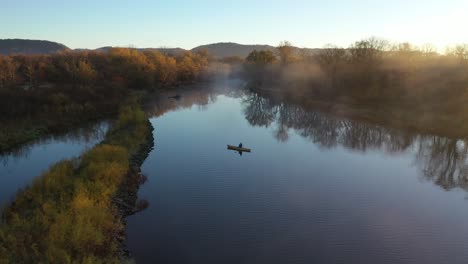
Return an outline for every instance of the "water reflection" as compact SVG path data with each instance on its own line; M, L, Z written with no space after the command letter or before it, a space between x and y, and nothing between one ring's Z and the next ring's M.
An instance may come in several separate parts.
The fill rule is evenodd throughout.
M244 96L244 91L241 87L245 86L245 82L238 80L225 80L217 82L187 86L173 88L165 91L160 91L152 96L147 102L144 108L146 113L151 117L159 117L168 112L177 111L183 109L188 109L196 106L201 111L205 111L209 105L215 103L218 96L222 94L235 98L239 98Z
M103 139L108 129L109 125L109 121L101 121L101 122L86 124L67 133L60 133L46 136L15 149L8 153L4 153L0 155L0 209L12 199L18 190L25 187L32 182L34 178L40 175L53 164L61 160L80 155L85 150L90 148Z
M159 117L170 111L175 111L192 107L197 106L200 111L204 111L209 104L214 103L219 92L212 90L208 87L200 87L186 87L160 92L152 97L145 105L145 112L152 117Z
M289 134L293 132L298 134L323 148L327 149L340 146L352 151L365 152L371 150L383 151L387 154L399 154L405 152L414 153L415 162L424 178L447 190L455 188L461 188L468 191L468 145L466 139L453 139L430 135L424 135L389 127L375 125L361 120L352 120L330 115L322 112L309 110L299 105L289 104L284 100L266 97L254 92L248 92L237 88L222 87L218 85L215 90L212 86L200 90L200 87L184 88L168 91L155 96L146 107L147 112L156 117L161 116L168 112L197 106L202 111L210 104L216 102L217 95L224 94L235 97L242 97L243 110L245 118L253 127L274 127L273 136L280 142L286 142L289 138ZM178 100L172 99L179 94Z
M467 218L462 192L445 192L444 189L465 188L467 156L466 140L452 139L394 129L384 124L379 126L360 120L352 120L290 103L284 99L269 98L234 87L232 90L215 89L172 91L157 96L147 110L157 118L152 118L157 146L142 166L142 171L152 179L140 189L139 196L148 200L151 204L145 211L128 218L128 246L138 263L360 263L464 263L468 256L463 248L468 232L463 219ZM238 158L236 151L225 151L226 143L236 144L240 142L253 149L256 153ZM168 99L177 94L181 95L180 100ZM421 185L418 176L428 182ZM205 111L198 106L208 106Z
M417 160L420 160L419 165L426 178L432 181L446 190L458 187L468 191L468 146L464 140L435 137L425 137L418 141L418 145Z
M85 146L95 145L96 139L102 139L107 131L110 123L107 119L103 121L87 123L81 126L66 132L56 133L46 135L36 140L23 144L4 153L0 153L0 162L3 166L7 166L10 161L27 158L30 154L32 149L36 148L37 146L46 145L55 142L60 142L64 144L82 144Z
M468 145L465 139L452 139L431 135L422 135L396 129L371 124L357 120L344 119L319 112L306 110L302 107L262 96L256 93L247 93L243 101L245 118L253 126L274 127L274 137L281 142L288 141L290 129L297 133L324 148L332 148L338 146L354 151L365 152L369 150L379 150L389 154L415 151L415 157L416 163L424 177L445 189L461 188L468 191Z

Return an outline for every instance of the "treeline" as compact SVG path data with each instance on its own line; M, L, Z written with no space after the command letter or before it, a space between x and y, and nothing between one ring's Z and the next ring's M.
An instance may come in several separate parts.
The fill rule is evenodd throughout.
M456 99L467 95L468 67L468 44L460 45L450 48L443 54L437 53L435 48L429 45L417 47L407 43L393 44L384 40L371 38L356 42L347 48L328 45L322 49L314 51L309 51L293 47L290 43L284 42L279 45L276 52L268 51L254 51L246 59L245 76L258 85L273 86L277 84L285 84L289 85L288 89L298 88L294 92L305 92L317 96L333 98L345 96L358 100L397 100L408 98L422 100L437 99L435 100Z
M4 89L8 87L16 88L19 84L25 89L33 89L45 84L64 84L76 86L86 86L95 85L144 89L159 87L167 85L172 85L183 82L196 80L208 62L208 53L201 51L196 53L185 52L175 56L166 55L154 50L141 51L131 48L112 48L108 52L90 51L70 51L62 52L51 55L22 55L0 56L0 88Z
M90 119L96 119L117 112L119 106L123 99L136 90L150 91L165 87L194 82L206 77L205 73L207 68L209 55L205 52L201 51L197 53L187 52L174 56L166 55L156 51L149 50L141 51L129 48L114 48L106 52L74 52L70 51L47 55L22 55L0 56L0 121L3 125L0 129L0 152L22 143L36 138L48 132L59 130Z
M246 58L243 76L249 80L251 89L276 94L305 106L328 101L330 107L345 108L351 106L352 111L379 112L380 116L373 115L373 121L390 120L394 123L415 124L414 127L430 133L440 133L446 135L460 134L468 136L468 73L468 45L458 45L449 49L443 54L437 53L433 46L427 45L419 48L408 43L392 44L384 40L372 38L353 43L348 49L329 45L322 49L308 52L294 47L287 41L278 46L276 52L268 51L254 51Z
M148 153L147 148L153 144L151 125L138 105L132 104L124 106L113 129L109 131L104 142L85 153L79 158L60 162L52 167L23 191L19 192L14 202L3 210L0 226L0 263L122 263L122 250L121 243L124 238L124 229L123 216L116 201L127 200L117 196L129 185L129 181L138 182L140 177L132 168L141 164L135 158L145 160L141 156Z
M59 109L62 104L70 105L70 99L84 106L83 102L106 101L112 100L116 94L121 95L122 91L128 88L135 89L152 89L195 81L199 78L208 63L208 55L203 52L196 53L186 52L174 57L163 54L157 51L147 50L143 52L129 48L114 48L107 52L63 52L51 55L22 55L0 56L0 107L3 114L23 114L28 112L29 108L41 111L46 111L50 109L66 111L70 109ZM37 104L41 104L42 108L37 109Z

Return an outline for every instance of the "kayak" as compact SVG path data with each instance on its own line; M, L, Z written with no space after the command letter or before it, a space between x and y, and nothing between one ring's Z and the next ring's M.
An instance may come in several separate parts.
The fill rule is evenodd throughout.
M243 148L236 146L231 145L227 145L227 149L234 150L242 152L251 152L251 149L247 148Z

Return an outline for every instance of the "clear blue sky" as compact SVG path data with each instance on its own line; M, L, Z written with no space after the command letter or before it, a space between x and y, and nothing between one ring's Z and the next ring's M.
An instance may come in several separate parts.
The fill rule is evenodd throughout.
M267 44L276 45L282 40L288 40L297 46L310 47L320 47L328 43L346 46L359 39L371 36L381 37L394 41L409 41L419 45L431 42L441 49L447 44L468 42L468 0L355 0L351 1L337 0L308 1L304 0L272 0L268 1L256 0L219 1L211 0L186 1L178 0L167 1L147 0L124 1L120 0L82 0L78 1L56 0L0 0L0 38L14 38L45 39L60 42L72 48L95 48L108 45L115 46L158 47L163 46L189 48L208 43L229 41L247 44Z

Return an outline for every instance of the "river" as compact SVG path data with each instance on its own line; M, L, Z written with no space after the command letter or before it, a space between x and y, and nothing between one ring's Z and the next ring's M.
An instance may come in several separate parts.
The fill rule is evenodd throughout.
M128 247L137 263L468 263L468 207L466 190L468 190L468 147L465 140L412 133L306 110L300 107L221 85L204 93L200 90L171 93L182 95L179 100L170 98L171 92L155 98L148 108L154 128L155 148L142 166L142 171L150 180L140 188L139 197L149 202L149 208L128 219ZM253 151L242 155L226 149L227 144L236 145L241 142Z
M139 199L148 201L149 208L127 218L127 247L136 263L417 263L468 263L468 145L466 140L411 132L330 115L240 89L238 84L222 83L204 89L196 88L176 89L155 95L145 108L154 127L155 148L141 167L148 180L139 190ZM35 142L15 152L0 157L0 205L11 201L18 190L26 186L51 165L59 160L76 156L102 139L108 126L106 121L64 135ZM227 144L237 145L241 142L253 152L241 154L226 149Z

